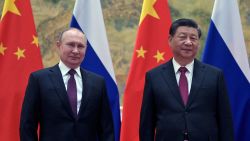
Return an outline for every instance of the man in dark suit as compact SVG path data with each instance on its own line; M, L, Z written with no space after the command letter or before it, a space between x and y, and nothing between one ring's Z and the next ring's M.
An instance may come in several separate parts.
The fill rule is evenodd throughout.
M59 51L60 61L58 65L31 73L26 91L22 109L20 125L20 140L23 141L94 141L98 140L101 141L114 141L114 133L112 115L109 105L108 98L106 92L105 80L100 76L80 68L80 65L84 58L87 46L87 40L84 33L75 28L70 28L62 32L57 43L57 47ZM37 134L38 124L40 128L39 132Z
M200 62L195 57L200 46L201 31L196 22L190 19L178 19L171 24L168 41L173 53L173 57L170 61L147 72L146 76L143 99L140 118L140 141L233 141L233 131L232 118L229 103L222 71L216 68Z

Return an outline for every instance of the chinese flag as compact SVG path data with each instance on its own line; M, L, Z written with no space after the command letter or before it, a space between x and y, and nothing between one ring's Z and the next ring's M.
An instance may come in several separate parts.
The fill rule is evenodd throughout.
M124 101L122 117L121 137L121 141L139 141L139 130L140 112L142 100L144 85L145 73L149 70L169 60L172 56L171 50L168 45L168 33L171 21L170 13L167 0L144 0L138 30L132 61L126 86L124 96Z
M29 75L33 71L42 68L42 60L38 44L38 40L33 18L30 2L29 0L5 0L4 7L3 6L2 16L0 20L0 141L19 141L19 130L20 114L23 98Z

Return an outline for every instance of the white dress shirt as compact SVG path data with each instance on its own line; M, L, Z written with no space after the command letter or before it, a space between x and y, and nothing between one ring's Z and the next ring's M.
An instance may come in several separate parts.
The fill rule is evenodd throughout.
M178 62L176 62L174 58L172 60L175 73L176 79L179 86L180 73L179 70L180 67L186 67L188 71L185 73L186 77L187 77L188 85L188 94L190 93L192 82L193 72L194 64L194 60L190 63L185 66L181 66Z
M83 85L82 82L82 78L80 70L80 67L79 67L75 69L76 73L75 72L74 77L76 82L77 92L77 113L78 113L80 108L82 96ZM59 68L61 72L64 83L64 84L67 91L67 87L68 81L70 77L70 74L69 76L68 71L72 68L67 67L61 60L59 63Z

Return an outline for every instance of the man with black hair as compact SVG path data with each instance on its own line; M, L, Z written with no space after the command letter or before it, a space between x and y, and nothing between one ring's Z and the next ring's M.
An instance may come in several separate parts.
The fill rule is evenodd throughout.
M197 23L191 19L178 19L172 23L169 33L168 41L174 56L170 61L155 68L146 73L145 85L140 117L140 141L233 141L233 127L229 101L222 71L212 66L200 62L195 57L200 46L201 31Z

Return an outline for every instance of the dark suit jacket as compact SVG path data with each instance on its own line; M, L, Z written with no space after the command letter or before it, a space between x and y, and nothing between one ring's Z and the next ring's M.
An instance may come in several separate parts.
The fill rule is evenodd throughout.
M186 129L189 137L189 141L233 141L233 129L232 120L229 103L224 81L223 74L219 69L202 63L197 60L194 61L194 68L191 88L187 104L188 105L184 106L179 90L172 62L172 59L169 62L153 69L146 74L145 86L140 119L140 141L183 141L184 136L183 133Z
M95 74L82 69L81 70L83 89L82 99L78 117L75 117L71 109L63 79L58 64L56 66L38 71L31 74L29 80L24 100L21 114L20 129L20 137L21 141L38 141L37 132L38 123L40 123L39 141L96 141L98 135L99 141L114 141L114 134L112 116L106 92L105 82L103 78Z

